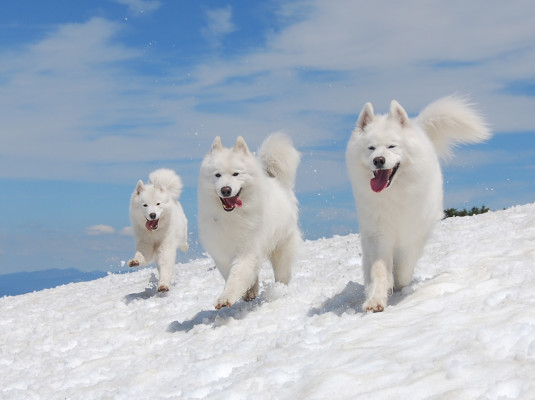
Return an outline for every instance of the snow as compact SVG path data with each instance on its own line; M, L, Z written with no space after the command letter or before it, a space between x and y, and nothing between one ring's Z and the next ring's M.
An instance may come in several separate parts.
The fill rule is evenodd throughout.
M208 257L175 266L174 284L168 294L156 294L155 268L146 268L130 274L112 274L94 281L69 284L53 289L0 299L0 398L5 399L374 399L522 399L535 398L535 203L482 215L444 220L438 225L416 269L413 284L389 298L389 305L383 313L365 314L360 309L364 300L360 244L358 234L306 242L290 286L275 284L268 264L262 269L260 297L250 303L240 302L228 309L214 310L214 302L224 282Z

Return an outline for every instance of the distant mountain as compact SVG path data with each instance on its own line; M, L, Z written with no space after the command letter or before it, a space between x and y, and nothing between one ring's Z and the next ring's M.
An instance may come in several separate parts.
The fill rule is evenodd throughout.
M0 275L0 297L8 295L12 296L55 287L73 282L78 282L89 281L104 277L108 273L101 271L84 272L74 268L67 269L52 269L30 272L23 272Z

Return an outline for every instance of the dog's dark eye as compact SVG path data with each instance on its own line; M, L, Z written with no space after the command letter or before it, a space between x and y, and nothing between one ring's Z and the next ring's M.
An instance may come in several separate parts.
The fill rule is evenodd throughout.
M159 206L161 203L159 202L155 205Z
M396 148L396 145L391 145L387 148L391 149Z
M233 175L234 177L240 175L238 174L240 173L237 172L233 173Z
M143 207L148 207L148 204L143 204Z
M216 173L215 176L216 177L218 178L222 176L221 175L220 173Z
M374 149L375 151L375 147L373 146L369 146L368 149L373 151Z

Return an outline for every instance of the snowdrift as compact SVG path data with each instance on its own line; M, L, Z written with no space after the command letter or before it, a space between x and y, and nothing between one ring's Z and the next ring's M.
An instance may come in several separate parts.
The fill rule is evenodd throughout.
M94 281L69 284L53 289L0 299L0 399L311 399L532 399L535 392L535 203L472 217L446 219L438 225L415 271L415 279L409 287L391 297L384 313L363 314L360 307L364 299L360 244L358 234L306 242L305 251L295 269L290 286L275 284L269 266L262 268L260 297L249 303L239 302L230 309L214 310L214 302L224 283L208 257L176 266L171 291L164 295L157 294L154 267L129 274L111 275Z

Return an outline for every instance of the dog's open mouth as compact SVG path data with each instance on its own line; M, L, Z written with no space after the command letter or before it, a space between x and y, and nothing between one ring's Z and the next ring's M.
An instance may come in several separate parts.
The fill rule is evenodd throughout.
M154 230L158 229L158 227L159 219L156 219L152 220L147 220L146 224L146 228L150 231L154 231Z
M221 202L224 210L228 212L233 211L235 207L241 207L242 205L242 201L239 197L239 196L241 192L241 188L237 195L229 197L220 197Z
M374 177L370 182L371 187L374 192L380 192L386 188L391 184L392 180L398 169L400 164L398 163L391 169L381 169L373 171Z

